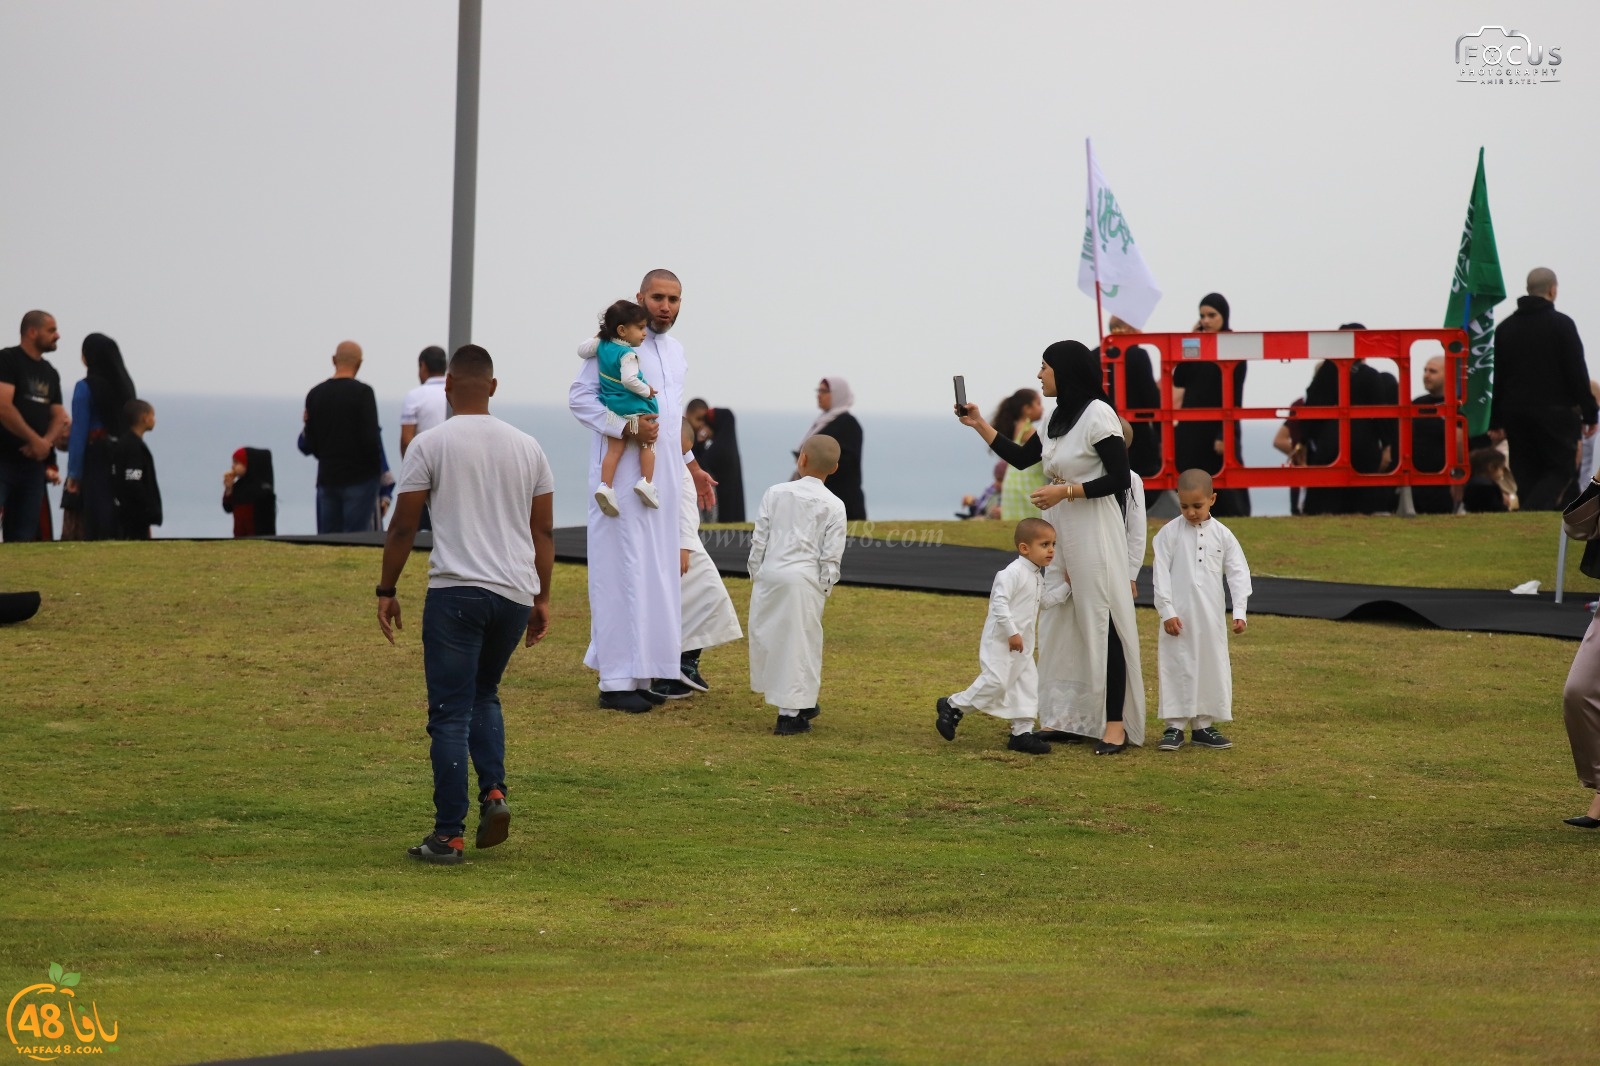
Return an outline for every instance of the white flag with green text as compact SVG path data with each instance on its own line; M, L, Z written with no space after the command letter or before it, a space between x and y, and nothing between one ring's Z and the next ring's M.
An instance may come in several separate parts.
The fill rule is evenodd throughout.
M1094 298L1096 280L1100 284L1101 304L1106 316L1115 315L1136 328L1142 329L1160 300L1161 292L1143 259L1119 204L1109 187L1093 155L1091 143L1087 142L1089 182L1078 286L1084 294Z

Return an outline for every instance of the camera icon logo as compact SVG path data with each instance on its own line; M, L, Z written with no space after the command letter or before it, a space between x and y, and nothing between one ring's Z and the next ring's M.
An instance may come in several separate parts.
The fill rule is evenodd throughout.
M1458 81L1485 84L1527 84L1557 80L1555 69L1562 63L1560 47L1545 47L1534 43L1527 34L1499 26L1481 26L1476 32L1462 35L1456 39L1454 59L1459 71Z

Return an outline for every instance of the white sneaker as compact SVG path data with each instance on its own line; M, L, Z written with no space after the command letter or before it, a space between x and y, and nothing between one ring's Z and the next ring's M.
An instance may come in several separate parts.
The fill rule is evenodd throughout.
M660 502L656 489L650 482L641 477L632 489L649 508L659 508Z
M620 514L617 498L613 489L609 486L602 483L594 493L594 497L603 513L614 518Z

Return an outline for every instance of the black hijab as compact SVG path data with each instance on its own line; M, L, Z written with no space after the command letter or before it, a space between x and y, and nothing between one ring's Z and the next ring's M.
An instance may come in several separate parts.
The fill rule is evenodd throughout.
M259 505L269 500L275 500L272 453L269 449L243 448L246 471L234 484L233 497L236 504Z
M1214 292L1205 296L1199 303L1199 307L1210 307L1218 312L1224 321L1220 331L1230 331L1230 307L1226 298L1219 293Z
M1104 391L1104 380L1099 355L1078 341L1069 340L1053 343L1043 352L1043 362L1054 370L1057 403L1048 423L1047 434L1051 439L1059 438L1074 426L1088 405L1095 400L1110 402Z
M127 403L136 397L135 387L128 373L119 347L115 341L104 334L92 333L85 337L82 348L93 407L108 435L119 436L124 429L124 410Z

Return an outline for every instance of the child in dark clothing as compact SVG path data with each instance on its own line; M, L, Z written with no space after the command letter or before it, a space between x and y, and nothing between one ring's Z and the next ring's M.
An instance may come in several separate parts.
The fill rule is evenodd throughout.
M1494 447L1475 449L1470 454L1471 476L1464 489L1462 502L1467 513L1501 513L1519 509L1515 484L1511 479L1506 457Z
M224 476L223 510L233 515L234 537L269 536L276 535L276 501L273 479L272 455L269 449L241 448L234 451L232 468Z
M149 540L151 527L162 524L162 504L152 455L142 439L156 425L154 408L146 401L135 399L128 402L124 410L129 430L118 439L113 451L113 480L119 539L129 540Z

